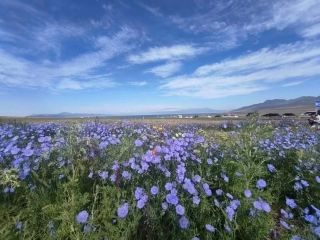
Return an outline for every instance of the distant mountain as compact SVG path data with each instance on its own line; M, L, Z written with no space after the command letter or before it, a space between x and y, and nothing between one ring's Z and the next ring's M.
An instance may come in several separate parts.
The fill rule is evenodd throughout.
M73 113L65 112L54 114L36 114L28 116L30 118L83 118L104 117L115 117L117 116L122 117L126 117L147 116L153 116L172 115L176 115L180 114L184 115L203 114L207 114L220 113L225 111L219 110L215 110L208 108L194 108L192 109L170 110L159 111L157 112L145 113L117 114L97 114L77 113Z
M245 113L257 111L262 114L267 113L273 112L278 113L285 113L289 112L293 113L298 114L308 111L313 111L315 108L315 102L316 100L320 100L320 95L319 97L307 96L297 98L288 100L283 99L279 99L267 100L265 102L239 108L232 111L232 112L239 113Z

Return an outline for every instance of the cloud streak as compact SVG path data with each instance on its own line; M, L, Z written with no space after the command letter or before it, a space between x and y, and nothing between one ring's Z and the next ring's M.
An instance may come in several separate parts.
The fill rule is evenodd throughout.
M128 61L133 64L142 64L152 62L168 60L172 61L177 60L193 57L203 53L208 49L201 47L196 47L190 44L178 44L178 45L159 47L153 47L141 53L133 55L129 55L128 57Z
M0 83L10 86L21 87L41 87L60 90L65 89L81 90L87 88L104 88L116 86L116 83L108 77L110 76L98 70L105 66L107 61L128 51L135 45L129 42L137 37L137 33L131 29L126 27L124 27L112 36L104 36L96 40L97 44L97 50L81 54L73 59L66 61L57 63L53 62L45 62L40 64L14 55L0 49Z
M177 62L169 62L162 65L157 66L150 69L145 72L150 73L152 73L157 76L164 78L168 77L179 71L181 69L182 65L181 63L176 61Z
M282 45L272 49L266 48L259 51L237 57L213 64L200 66L192 74L175 77L170 79L160 87L169 95L187 96L201 98L219 98L229 96L248 94L269 88L272 84L283 81L296 81L297 79L304 80L320 75L320 48L319 42L299 42L301 43Z

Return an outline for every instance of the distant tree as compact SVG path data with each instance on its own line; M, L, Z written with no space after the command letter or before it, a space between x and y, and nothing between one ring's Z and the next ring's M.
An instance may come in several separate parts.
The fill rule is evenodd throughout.
M250 117L258 117L259 115L260 114L256 111L252 112L250 112L245 116Z

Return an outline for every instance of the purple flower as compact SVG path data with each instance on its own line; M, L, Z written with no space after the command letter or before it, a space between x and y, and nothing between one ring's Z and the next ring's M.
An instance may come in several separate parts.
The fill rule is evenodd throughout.
M198 205L199 205L200 201L199 195L198 197L197 195L192 197L194 198L191 200L193 200L193 204Z
M215 232L215 228L210 224L206 224L205 227L207 231L212 233Z
M165 202L164 201L161 205L161 206L163 210L167 210L168 208L168 204Z
M79 212L77 216L76 215L76 220L79 224L83 224L87 222L89 215L87 211L86 210L82 210L84 211Z
M232 207L228 206L226 209L227 217L229 220L230 221L232 221L233 217L235 213L235 211Z
M316 176L315 179L317 183L320 183L320 176Z
M148 199L146 195L146 199L144 198L139 199L137 202L137 208L142 209L145 205L147 201L147 200Z
M316 225L317 223L317 218L312 215L305 215L304 219L308 222L312 223Z
M23 223L20 221L16 223L15 226L18 231L21 231L23 227Z
M219 189L216 190L216 195L221 196L223 194L223 190Z
M143 189L140 187L136 187L135 194L135 199L138 200L142 198L143 194Z
M294 199L289 199L291 198L286 197L286 205L293 209L297 207L297 204L296 204Z
M207 159L207 163L210 165L214 164L213 163L212 159L208 158L210 159Z
M128 207L129 207L128 203L125 203L123 204L118 208L117 213L118 217L121 218L125 218L127 216L128 212Z
M301 240L303 239L299 236L297 235L293 235L295 236L292 236L290 240Z
M288 224L288 223L282 220L280 220L280 223L285 229L290 230L291 228Z
M131 179L131 173L130 173L127 171L123 171L122 173L122 177L127 180Z
M156 186L152 186L150 191L152 195L157 195L159 191L159 188Z
M183 188L189 192L190 194L194 195L198 193L196 189L195 188L194 184L190 181L192 180L186 178L184 181Z
M187 229L189 226L189 220L184 216L182 216L179 220L179 224L181 229Z
M282 217L283 217L287 219L292 219L293 218L293 214L289 212L290 213L287 212L283 209L280 210Z
M173 184L169 182L170 183L166 183L165 185L165 189L168 191L172 190L173 186Z
M303 190L303 187L301 183L299 182L295 182L294 186L294 190L297 191L301 190L302 188Z
M229 181L229 178L226 174L222 173L221 172L221 176L226 183L230 182Z
M226 195L229 199L233 199L233 196L229 193L226 194Z
M166 195L166 199L167 203L174 205L177 205L179 201L178 197L174 194L172 193L170 193Z
M138 140L134 140L136 141L134 142L136 147L139 147L143 145L143 142L141 140L137 139Z
M259 189L264 189L267 185L266 181L263 179L259 179L256 184L256 187Z
M312 232L318 237L320 238L320 226L319 226L312 228Z
M250 198L252 196L252 192L248 189L247 188L244 192L244 194L246 198Z
M182 205L178 204L176 207L176 213L179 215L184 215L185 211L185 209Z
M200 183L201 181L201 177L198 175L196 175L191 179L195 182ZM320 178L319 176L319 180L320 182Z
M303 180L300 181L301 183L304 187L308 187L309 185L309 183L307 181Z
M108 172L104 171L99 171L98 174L103 180L106 180L108 177Z
M29 157L33 155L34 151L31 149L24 149L23 151L23 155Z
M206 195L208 196L212 196L212 192L208 184L207 183L203 183L202 186L204 190Z
M241 203L240 202L239 200L232 200L230 203L230 207L235 210L239 207Z
M267 202L260 199L255 201L254 200L253 205L255 209L269 213L271 211L271 207L270 206Z
M275 169L274 165L270 164L267 164L267 167L270 173L272 173L276 172L276 167Z

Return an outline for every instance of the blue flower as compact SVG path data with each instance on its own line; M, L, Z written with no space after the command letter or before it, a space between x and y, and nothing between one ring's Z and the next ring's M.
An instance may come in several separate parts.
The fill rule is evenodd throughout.
M295 236L292 236L290 240L301 240L303 239L299 236L297 235L293 235Z
M210 224L206 224L205 227L208 232L213 232L211 233L215 232L216 229Z
M305 215L304 218L306 221L314 224L317 224L317 218L312 215Z
M267 185L266 181L263 179L259 179L256 184L256 187L259 189L264 189Z
M181 229L186 229L189 227L189 223L190 224L188 219L184 216L182 216L179 220L179 224Z
M168 209L168 205L167 202L163 202L161 205L161 206L163 210L167 210Z
M138 200L141 198L142 198L143 194L143 189L140 187L136 187L135 194L134 192L135 196L135 199Z
M144 144L143 143L141 140L137 139L138 140L134 140L136 141L134 142L136 147L140 147Z
M156 186L152 186L150 191L152 195L157 195L159 191L159 188Z
M123 204L118 208L117 213L118 217L121 218L125 218L127 216L128 212L128 207L129 207L128 203L125 203Z
M177 206L176 204L176 213L179 215L184 215L185 211L185 209L182 205L178 204Z
M18 231L21 231L23 228L23 223L20 221L16 223L15 226Z
M269 172L273 173L276 172L276 167L275 169L274 165L270 164L267 164L267 169L268 167Z
M229 220L230 221L232 221L233 217L234 217L235 211L232 207L228 206L226 209L227 217Z
M86 210L82 210L84 211L79 212L77 216L76 215L76 220L79 224L83 224L87 222L89 215L89 214Z
M195 196L194 195L192 199L193 203L193 204L198 205L199 205L200 201L200 199L198 195Z
M290 230L291 230L291 228L288 224L288 223L282 220L280 220L280 223L285 229Z
M179 198L175 195L177 194L170 193L166 195L166 199L167 203L174 205L177 205L179 201Z
M216 195L221 196L223 194L223 190L219 189L216 190Z
M246 198L250 198L252 195L251 191L248 189L247 188L244 192L244 194Z
M271 211L271 207L270 206L267 202L262 200L263 199L260 199L255 201L254 200L253 205L255 209L269 213Z
M291 198L286 197L286 205L293 209L297 207L297 204L296 204L294 199L289 199Z

